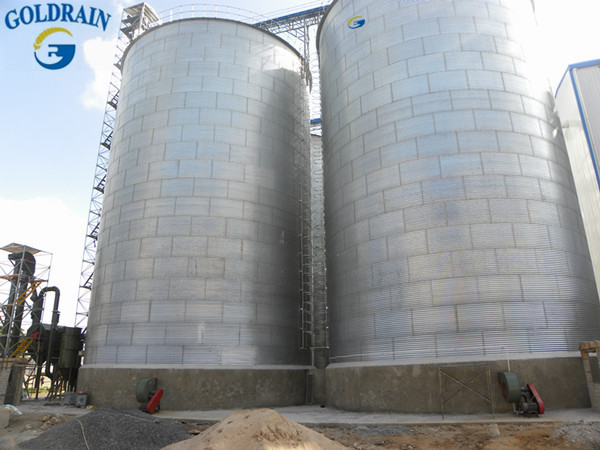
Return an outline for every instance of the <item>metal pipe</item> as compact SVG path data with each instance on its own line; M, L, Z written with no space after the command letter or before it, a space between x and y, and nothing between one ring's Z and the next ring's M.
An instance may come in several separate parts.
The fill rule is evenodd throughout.
M52 291L58 288L50 287L44 287L39 293L33 292L32 299L33 303L31 312L32 324L30 330L34 331L38 331L37 329L41 323L44 306L44 296L47 291Z
M60 314L58 309L59 305L60 292L57 287L46 287L45 290L54 292L55 294L54 304L52 313L52 317L48 347L46 362L45 376L51 378L52 375L50 369L52 354L53 345Z

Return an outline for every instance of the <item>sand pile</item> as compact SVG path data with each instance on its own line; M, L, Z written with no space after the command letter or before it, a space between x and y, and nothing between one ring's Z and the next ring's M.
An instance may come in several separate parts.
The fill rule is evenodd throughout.
M170 445L164 450L193 450L200 449L223 450L303 449L307 450L336 449L345 449L346 447L320 434L285 417L272 409L258 409L254 410L237 411L230 414L221 421L206 430L201 434L191 439Z

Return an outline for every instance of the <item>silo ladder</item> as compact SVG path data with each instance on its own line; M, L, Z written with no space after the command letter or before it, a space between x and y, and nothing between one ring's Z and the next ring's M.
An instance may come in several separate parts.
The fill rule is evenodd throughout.
M2 305L2 311L5 318L8 314L7 313L8 308L12 308L12 307L21 305L45 280L34 280L28 288L18 297L14 303L11 303ZM0 315L0 323L4 324L4 320Z

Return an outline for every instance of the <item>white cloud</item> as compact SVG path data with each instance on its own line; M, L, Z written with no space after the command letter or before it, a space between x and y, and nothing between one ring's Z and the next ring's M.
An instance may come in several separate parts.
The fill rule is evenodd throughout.
M0 222L0 248L13 242L33 247L53 255L50 261L50 255L41 255L38 260L38 268L51 262L48 286L57 286L60 290L60 323L67 326L74 326L85 231L87 218L75 213L61 199L39 197L20 201L0 198L0 209L3 218ZM8 252L0 251L0 263L4 266L8 256ZM47 299L46 311L51 311L54 298L51 294ZM45 278L47 274L39 276ZM45 314L45 321L49 320Z
M106 102L111 73L115 68L113 64L116 51L117 39L103 40L99 37L86 41L82 44L85 61L92 68L94 75L94 79L89 83L87 83L83 93L80 98L84 106L88 108L104 110Z

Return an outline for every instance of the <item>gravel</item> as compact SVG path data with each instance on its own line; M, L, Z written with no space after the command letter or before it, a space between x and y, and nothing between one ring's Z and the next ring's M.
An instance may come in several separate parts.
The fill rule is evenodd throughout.
M578 423L564 423L553 433L552 437L563 437L571 443L576 444L583 445L587 448L592 449L600 448L600 422L590 422L582 421Z
M191 437L186 426L176 421L152 418L152 416L139 411L124 411L109 407L103 407L84 415L64 424L56 426L33 439L20 444L20 448L26 449L63 450L99 450L160 449L165 446Z

